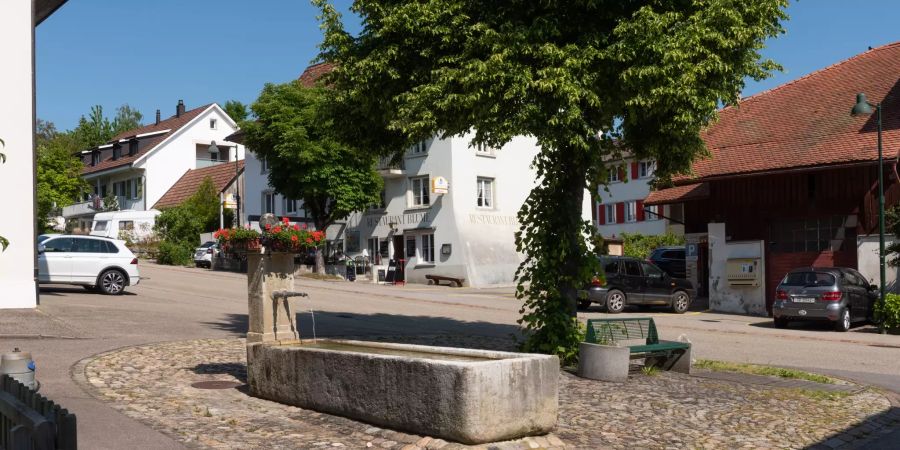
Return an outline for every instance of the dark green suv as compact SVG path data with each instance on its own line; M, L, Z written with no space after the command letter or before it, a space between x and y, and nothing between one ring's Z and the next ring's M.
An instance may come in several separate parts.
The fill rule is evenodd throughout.
M600 261L604 277L598 276L582 291L579 307L586 310L593 302L604 306L609 313L618 313L623 311L626 305L652 305L669 306L675 313L683 313L687 311L694 295L694 289L689 281L672 277L650 262L631 257L603 256Z

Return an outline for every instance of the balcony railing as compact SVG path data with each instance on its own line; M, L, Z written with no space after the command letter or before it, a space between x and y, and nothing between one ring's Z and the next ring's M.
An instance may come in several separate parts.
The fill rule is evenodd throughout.
M91 201L86 201L73 204L62 208L62 216L68 219L69 218L87 215L91 215L97 212L93 207L94 203Z
M224 160L218 160L206 159L196 158L196 169L200 169L217 165L227 163L230 161Z
M386 178L391 178L405 176L406 172L405 165L405 160L401 159L398 163L393 163L391 157L381 157L378 162L376 167L379 174Z

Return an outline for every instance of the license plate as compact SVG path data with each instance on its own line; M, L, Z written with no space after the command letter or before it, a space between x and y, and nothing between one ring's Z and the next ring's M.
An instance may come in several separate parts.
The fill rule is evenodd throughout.
M815 302L815 298L809 297L793 297L793 302L798 303L813 303Z

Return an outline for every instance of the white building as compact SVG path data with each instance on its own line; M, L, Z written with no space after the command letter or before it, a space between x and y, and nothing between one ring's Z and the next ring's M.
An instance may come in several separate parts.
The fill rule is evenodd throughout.
M121 133L106 144L83 151L81 155L85 166L82 173L84 178L92 187L92 192L86 201L63 208L63 218L77 220L79 229L89 228L91 219L104 198L110 195L115 196L119 210L149 210L190 170L200 169L244 159L244 147L224 139L238 129L236 123L215 103L186 111L184 103L179 101L172 117L161 121L159 110L154 123Z
M308 223L312 228L312 223L303 209L303 201L288 199L276 192L274 188L269 185L268 178L268 166L265 160L258 157L249 149L246 153L244 177L244 192L241 196L241 224L250 224L252 228L259 229L260 216L267 213L272 213L279 218L288 217L292 223ZM241 135L239 131L233 139L241 141Z
M601 235L607 238L618 238L624 233L637 233L645 235L660 235L669 232L683 234L683 230L681 205L653 206L644 206L643 201L651 191L651 183L654 179L655 161L626 159L609 163L610 170L608 186L599 188L592 217Z
M428 274L464 278L466 285L478 287L511 284L522 257L516 250L514 235L520 226L516 215L536 183L536 174L530 166L539 149L533 138L517 137L499 149L483 147L470 147L471 136L423 141L407 151L400 165L393 167L384 164L379 168L385 182L384 207L353 214L348 220L342 234L345 253L352 258L366 252L376 263L403 259L406 282L424 283ZM447 194L436 194L432 188L444 180L448 182L449 188ZM589 221L590 197L586 192L581 215Z
M4 193L2 205L8 216L0 226L0 235L9 241L9 247L0 253L0 308L34 308L37 304L37 261L36 256L34 136L34 28L60 7L66 0L5 0L0 3L0 60L3 64L0 73L0 136L4 143L0 147L0 152L6 155L5 163L0 158L0 192Z

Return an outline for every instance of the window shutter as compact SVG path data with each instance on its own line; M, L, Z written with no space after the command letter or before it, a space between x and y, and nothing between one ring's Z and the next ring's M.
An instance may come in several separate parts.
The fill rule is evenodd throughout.
M642 200L637 200L636 203L636 221L641 222L645 220L645 214Z
M638 162L633 162L632 161L631 166L632 179L638 179L639 177L639 169Z
M624 223L625 219L625 212L624 203L617 203L616 206L616 223Z
M592 220L597 221L598 219L598 213L599 203L595 201L595 207L592 211Z
M597 218L598 224L602 225L606 223L605 212L606 208L604 204L599 204L598 202L597 211Z

